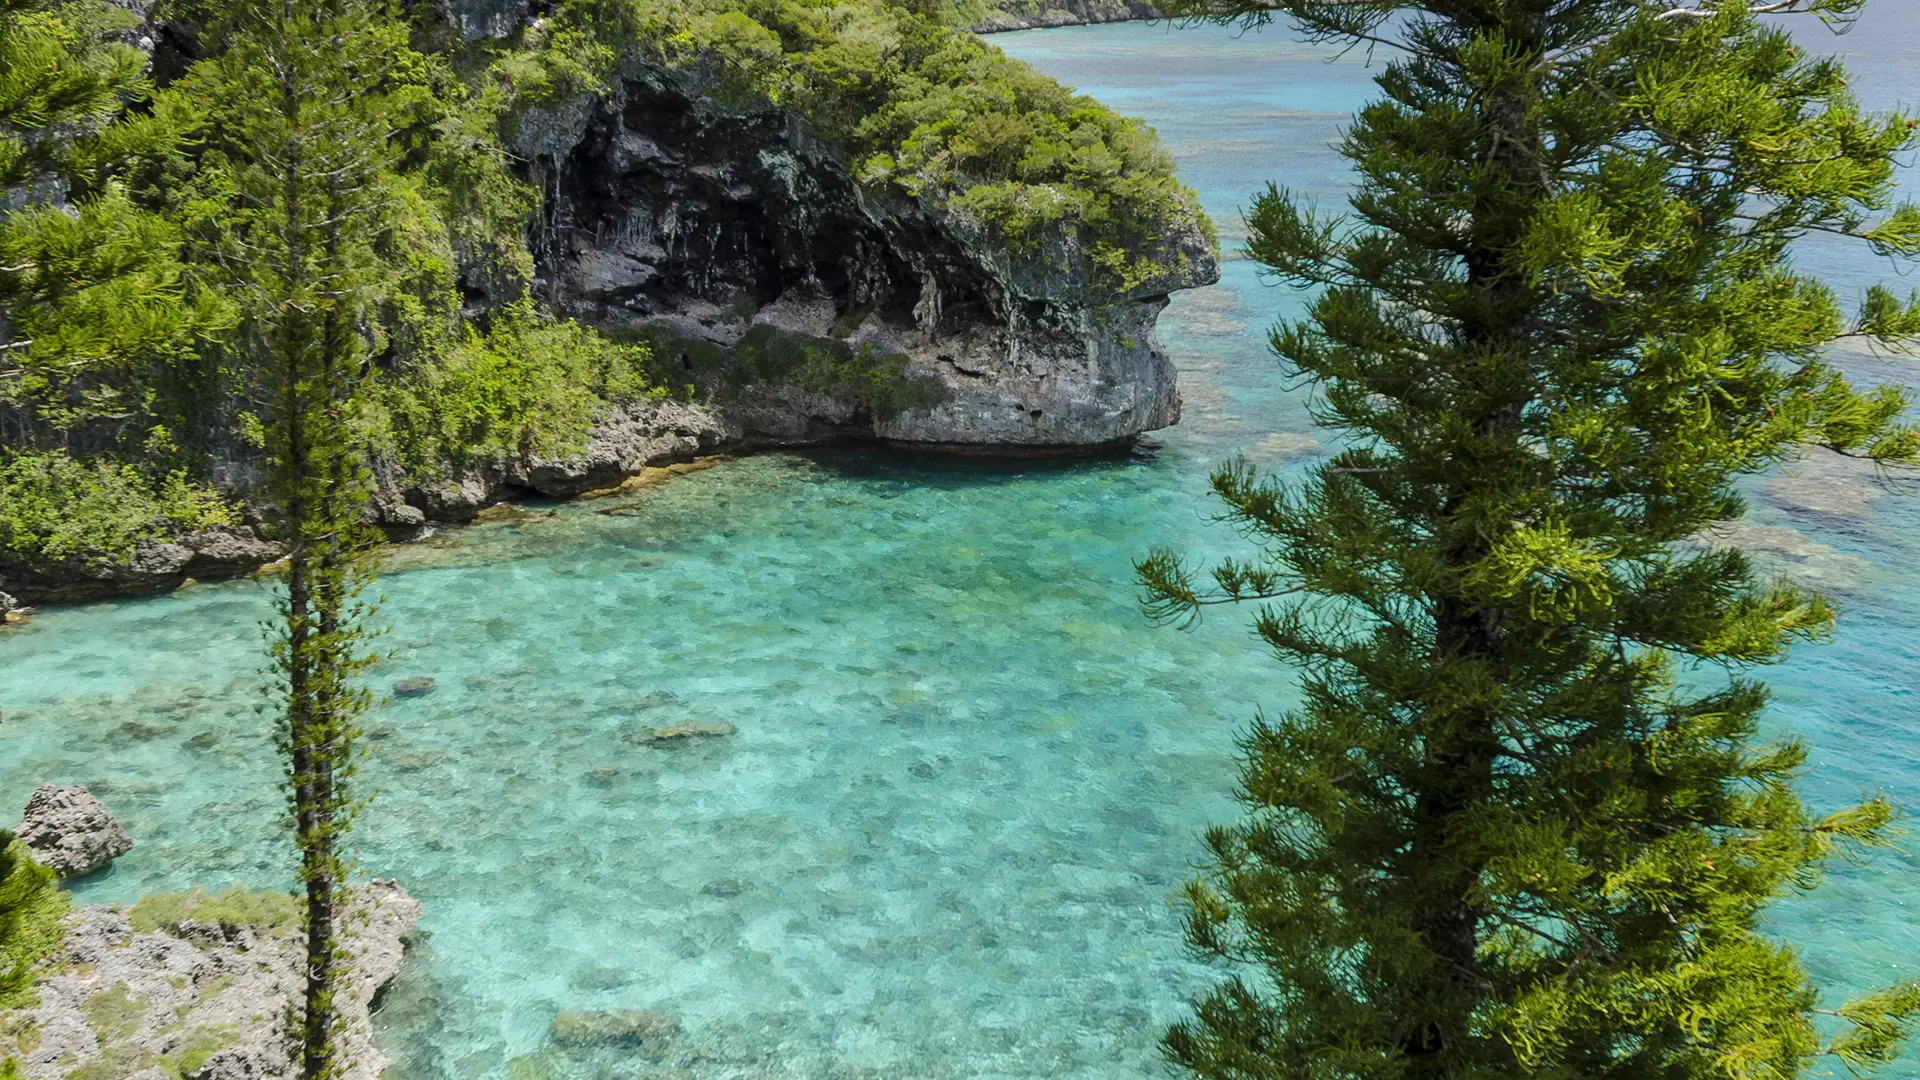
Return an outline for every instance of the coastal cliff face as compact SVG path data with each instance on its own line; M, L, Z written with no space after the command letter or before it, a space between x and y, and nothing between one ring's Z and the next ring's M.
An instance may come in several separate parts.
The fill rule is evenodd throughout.
M1021 30L1117 22L1161 19L1163 14L1154 6L1141 0L998 0L993 13L968 28L974 32L984 34Z
M866 435L905 445L1016 453L1094 449L1178 422L1179 398L1173 370L1153 331L1170 291L1211 283L1219 277L1213 246L1195 213L1159 241L1152 259L1163 271L1122 290L1105 286L1086 252L1061 230L1012 247L966 216L929 202L859 185L844 154L812 136L797 118L769 105L724 105L702 71L631 62L611 96L523 116L515 147L535 162L554 197L537 252L554 310L602 327L653 333L666 368L702 375L699 342L732 351L759 326L792 340L810 340L907 358L906 377L938 381L931 402L886 416L799 394L768 407L721 401L715 411L748 432L783 438L830 433Z

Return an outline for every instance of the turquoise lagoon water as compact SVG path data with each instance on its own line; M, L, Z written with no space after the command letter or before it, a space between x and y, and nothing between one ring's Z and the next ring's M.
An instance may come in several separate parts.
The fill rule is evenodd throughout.
M1147 628L1134 605L1128 561L1157 542L1219 555L1238 541L1206 520L1203 475L1233 452L1286 468L1318 452L1299 399L1261 350L1262 326L1294 300L1230 260L1222 286L1178 296L1161 329L1182 370L1187 419L1150 449L1121 460L1052 465L950 462L849 451L772 455L726 464L632 496L544 508L396 551L381 582L390 652L380 677L432 676L436 692L379 708L360 782L374 794L355 839L365 872L401 878L426 904L425 937L381 1015L381 1040L409 1080L521 1077L1139 1077L1164 1075L1152 1043L1215 974L1183 957L1169 895L1197 852L1200 828L1233 815L1231 737L1256 710L1287 707L1290 681L1229 612L1189 634ZM290 876L257 659L268 598L258 584L236 583L47 613L0 639L0 805L18 805L37 780L93 784L140 843L111 872L78 888L82 901L119 901L192 884L284 885ZM1778 722L1803 732L1816 749L1805 789L1824 806L1874 787L1919 803L1920 506L1836 461L1813 461L1755 483L1753 543L1838 594L1848 614L1836 641L1775 670ZM1284 36L1124 25L1002 36L1003 48L1157 126L1231 243L1245 194L1270 177L1339 201L1347 174L1329 144L1369 87L1361 56L1335 61ZM1910 852L1836 870L1822 891L1782 907L1775 922L1837 995L1912 974L1920 955ZM648 1007L684 1019L675 1044L655 1056L564 1058L546 1044L556 1010ZM1870 105L1913 94L1920 36L1891 19L1845 38ZM734 737L667 750L634 746L622 734L692 719L735 723ZM1805 260L1849 289L1888 273L1845 247L1810 245ZM1916 381L1912 362L1857 356L1861 375Z

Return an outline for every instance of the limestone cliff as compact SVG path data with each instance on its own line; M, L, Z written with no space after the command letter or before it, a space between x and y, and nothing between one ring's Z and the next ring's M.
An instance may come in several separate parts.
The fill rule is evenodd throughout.
M1159 19L1163 17L1157 8L1143 0L997 0L994 11L970 27L973 32L985 34L1022 30L1129 21Z
M539 252L549 301L557 311L606 327L669 331L664 339L736 347L756 327L909 357L908 375L939 380L943 401L890 416L853 414L832 402L790 397L771 409L722 401L716 408L749 432L788 438L827 433L868 435L907 445L1022 452L1088 449L1120 443L1178 421L1179 397L1172 367L1154 337L1155 319L1173 290L1212 283L1219 276L1213 246L1195 213L1160 240L1153 261L1165 270L1124 290L1105 286L1084 250L1063 230L1018 248L943 205L857 184L844 154L816 138L793 116L767 104L722 104L701 69L669 69L639 60L629 62L614 94L522 116L517 148L543 170L552 201ZM694 376L702 364L688 354L663 358Z

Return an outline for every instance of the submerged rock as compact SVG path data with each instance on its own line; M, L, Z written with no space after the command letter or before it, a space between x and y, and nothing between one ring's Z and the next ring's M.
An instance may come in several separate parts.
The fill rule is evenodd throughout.
M694 722L632 733L627 736L628 741L640 744L670 744L704 738L727 736L734 734L736 729L733 724L726 722Z
M38 862L66 878L91 874L132 849L133 841L102 804L85 787L42 784L30 796L23 818L12 830Z
M435 688L435 680L430 677L412 677L398 680L392 685L393 693L399 697L415 697L424 696L432 692Z
M668 1039L679 1029L679 1018L650 1011L621 1009L604 1011L562 1011L555 1016L550 1029L552 1040L563 1046L641 1046Z
M130 911L109 904L82 908L71 916L56 970L39 984L39 1004L8 1019L24 1019L37 1040L22 1056L25 1080L64 1080L71 1076L206 1080L275 1080L289 1075L287 1010L304 988L304 947L291 897L247 904L233 894L159 897L165 918L155 919L145 902ZM396 883L376 879L354 888L343 917L348 974L338 994L346 1062L341 1080L377 1080L389 1063L372 1042L369 1006L376 992L397 974L404 958L404 937L419 919L421 906Z
M429 768L442 762L446 755L439 751L400 751L388 755L387 759L397 768L403 771L416 771Z
M591 965L580 969L569 979L569 986L578 990L594 992L618 988L630 984L633 980L632 974L626 970L602 965Z

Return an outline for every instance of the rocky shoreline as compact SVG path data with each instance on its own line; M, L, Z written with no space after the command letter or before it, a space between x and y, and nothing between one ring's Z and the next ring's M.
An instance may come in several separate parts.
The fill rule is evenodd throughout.
M887 442L788 413L790 424L775 426L781 414L763 404L752 408L667 403L624 406L594 425L584 455L562 459L528 457L482 464L422 482L411 481L387 463L375 462L368 516L391 542L406 542L438 528L470 524L491 507L523 497L566 499L678 472L703 460L814 446ZM130 560L108 564L72 562L30 567L0 563L0 627L26 624L39 605L75 604L113 597L151 595L173 591L193 582L226 580L256 572L285 556L285 546L272 538L271 524L248 508L241 524L139 541ZM977 446L891 444L900 450L959 454L998 452ZM1058 452L1082 456L1117 450L1133 444L1130 438L1106 445L1064 448ZM1044 449L1026 449L1021 456L1047 456Z
M16 1062L26 1080L272 1080L291 1071L289 1022L305 986L305 941L296 897L234 888L214 895L201 891L151 896L128 908L114 904L83 907L66 915L61 943L36 984L33 1006L0 1013L0 1061ZM406 944L423 907L394 881L375 879L353 887L340 915L346 972L337 997L344 1080L378 1080L390 1062L373 1044L371 1015L377 996L402 967ZM41 784L12 831L31 858L69 879L95 873L135 846L122 827L85 787Z
M305 951L291 897L278 896L279 905L255 903L242 915L237 893L157 897L128 909L113 905L88 906L73 913L54 971L38 985L39 1004L4 1021L29 1027L33 1045L19 1056L26 1080L269 1080L289 1073L287 1011L303 988ZM402 967L405 940L421 915L421 905L394 882L376 879L355 887L345 915L348 978L338 997L342 1026L343 1080L377 1080L389 1063L372 1040L371 1013L376 996Z
M974 33L983 34L1116 22L1156 20L1165 17L1154 5L1136 0L1006 0L1001 10L968 28Z

